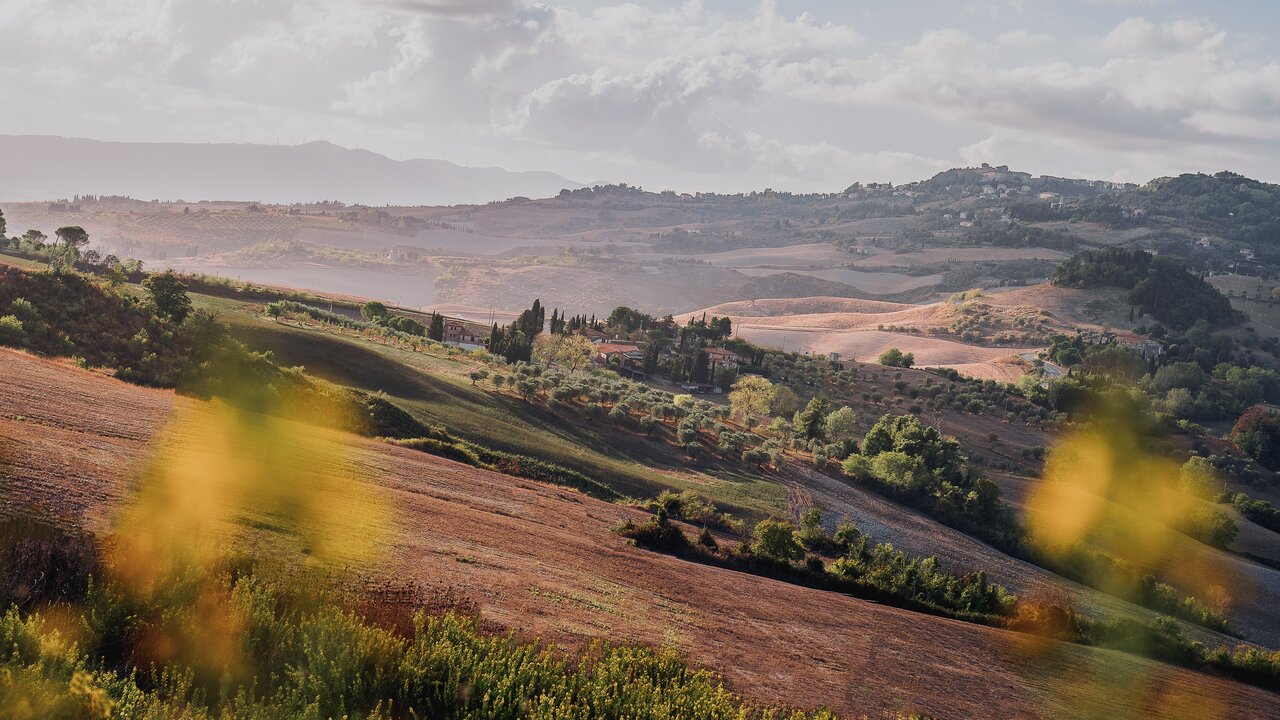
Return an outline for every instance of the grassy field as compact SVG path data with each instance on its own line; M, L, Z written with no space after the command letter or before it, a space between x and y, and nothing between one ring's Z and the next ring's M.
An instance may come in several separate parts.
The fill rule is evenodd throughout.
M468 357L423 349L399 348L318 325L272 321L261 314L258 306L233 300L194 295L195 306L215 310L251 348L272 351L280 363L305 365L308 371L327 380L370 391L383 392L424 423L441 424L462 437L498 449L530 455L572 467L628 496L649 497L667 488L692 489L749 518L786 514L786 490L770 477L745 473L739 469L707 465L692 468L673 447L606 424L586 421L576 412L557 414L486 386L472 385L466 374L480 365Z

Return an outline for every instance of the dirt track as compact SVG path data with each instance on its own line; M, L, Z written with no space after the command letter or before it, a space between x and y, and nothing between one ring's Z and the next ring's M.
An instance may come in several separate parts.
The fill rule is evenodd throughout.
M944 717L1264 717L1274 714L1276 696L1257 689L1115 653L1053 643L1041 646L1020 635L913 613L837 595L681 561L628 546L609 529L632 511L565 491L348 436L336 437L392 500L399 530L379 571L392 578L412 578L471 597L486 616L517 630L578 646L593 637L676 645L695 663L721 669L736 690L757 701L807 706L826 705L857 715L903 709ZM122 497L126 475L173 406L194 402L120 383L69 366L0 350L0 433L7 463L0 471L0 496L66 510L85 509L91 522L100 523L113 501Z

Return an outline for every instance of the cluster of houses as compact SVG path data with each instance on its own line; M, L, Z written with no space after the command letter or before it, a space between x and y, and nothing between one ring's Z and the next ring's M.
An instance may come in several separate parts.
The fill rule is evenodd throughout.
M593 358L596 364L603 366L613 366L622 374L637 380L644 380L647 376L644 370L644 351L638 343L614 340L608 341L595 339L594 335L582 332L595 343L595 353ZM728 349L712 347L705 350L708 357L708 366L713 375L723 370L737 371L747 360ZM681 387L687 392L696 393L717 393L721 390L714 385L704 384L689 384Z
M577 332L590 340L594 344L593 360L597 365L614 367L621 373L633 379L645 379L644 364L644 350L638 342L610 339L606 333L591 327L585 327ZM485 347L491 331L491 325L452 317L444 317L443 342L466 349L479 349ZM706 349L709 367L714 374L724 370L736 370L748 361L729 349L712 347ZM719 388L711 385L690 385L684 388L687 392L720 392Z
M1080 332L1081 338L1086 344L1097 345L1106 345L1113 344L1133 350L1149 361L1164 355L1164 347L1160 342L1144 336L1128 333L1116 333L1101 331L1084 330Z

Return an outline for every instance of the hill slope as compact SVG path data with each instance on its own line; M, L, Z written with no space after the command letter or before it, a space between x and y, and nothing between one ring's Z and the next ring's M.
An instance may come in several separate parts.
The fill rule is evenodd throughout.
M377 574L387 578L411 579L475 602L484 615L518 631L580 646L594 637L674 644L694 662L723 670L736 689L754 699L806 706L824 704L846 713L913 710L941 716L1061 717L1098 715L1173 718L1217 716L1264 717L1274 710L1274 695L1258 689L1116 653L1054 643L1037 644L1020 635L919 614L654 554L627 545L609 529L631 511L567 491L476 469L431 456L335 433L333 437L391 495L398 531ZM88 514L91 523L100 523L113 502L123 496L128 468L140 458L172 407L193 407L197 402L132 386L60 363L0 350L0 432L6 461L1 470L4 507L17 498ZM40 388L57 388L58 406L47 404Z
M395 160L367 151L343 148L324 141L294 146L275 146L248 144L126 143L45 136L0 136L0 157L4 157L7 172L0 176L0 198L10 201L47 200L82 194L126 195L142 199L243 199L274 203L330 201L371 204L444 205L487 202L517 196L545 197L580 185L548 172L511 172L498 168L467 168L440 160Z

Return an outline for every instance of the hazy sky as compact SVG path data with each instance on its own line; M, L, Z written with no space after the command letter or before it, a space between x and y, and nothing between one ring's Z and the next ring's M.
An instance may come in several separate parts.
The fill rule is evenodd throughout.
M989 161L1039 173L1142 181L1158 175L1229 168L1276 182L1280 173L1280 2L1160 0L902 0L588 3L577 0L140 0L0 0L0 133L57 134L110 140L291 143L322 139L399 158L436 157L464 164L552 170L579 181L624 181L650 188L839 190L852 181L918 180L946 167Z

